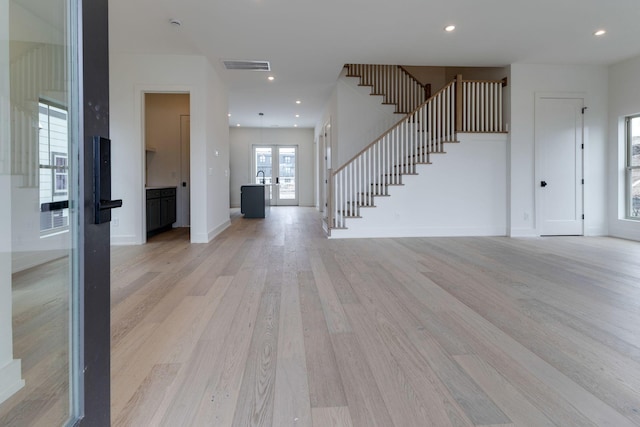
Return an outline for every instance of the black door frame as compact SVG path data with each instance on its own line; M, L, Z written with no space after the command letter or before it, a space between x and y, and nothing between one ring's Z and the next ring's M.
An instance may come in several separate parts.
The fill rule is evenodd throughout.
M79 249L80 253L81 320L80 334L83 345L81 352L83 357L83 386L79 395L84 404L83 416L76 425L82 426L101 427L110 425L110 223L94 224L93 177L93 136L109 137L109 62L108 39L108 0L81 1L81 27L82 53L80 110L82 115L82 142L79 147L80 171L80 195L83 206L79 206L81 236Z

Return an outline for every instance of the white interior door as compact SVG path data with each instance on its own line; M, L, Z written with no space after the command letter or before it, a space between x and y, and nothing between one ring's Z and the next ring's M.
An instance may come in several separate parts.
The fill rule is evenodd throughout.
M535 114L536 178L537 189L536 195L539 235L583 235L583 110L584 102L583 98L538 97L536 99Z
M271 206L298 205L298 186L297 179L298 175L297 170L298 161L297 156L297 146L273 145L254 145L252 159L253 169L253 174L256 183L271 184Z

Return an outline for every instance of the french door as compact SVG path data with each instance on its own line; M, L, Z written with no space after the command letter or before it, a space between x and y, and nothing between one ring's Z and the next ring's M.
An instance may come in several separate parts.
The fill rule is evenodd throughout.
M260 184L262 183L270 185L271 191L271 206L287 206L298 205L297 162L297 146L293 145L253 145L252 168L255 183Z
M0 0L0 194L4 195L0 208L0 425L72 425L109 426L109 334L109 268L109 223L96 224L94 197L94 136L108 137L108 87L107 0L94 0L83 7L81 0Z

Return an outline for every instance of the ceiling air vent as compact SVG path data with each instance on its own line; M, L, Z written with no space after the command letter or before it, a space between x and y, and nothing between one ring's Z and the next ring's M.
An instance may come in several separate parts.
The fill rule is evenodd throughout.
M230 60L224 60L223 62L226 69L229 70L239 70L262 71L270 71L270 63L267 61L252 61Z

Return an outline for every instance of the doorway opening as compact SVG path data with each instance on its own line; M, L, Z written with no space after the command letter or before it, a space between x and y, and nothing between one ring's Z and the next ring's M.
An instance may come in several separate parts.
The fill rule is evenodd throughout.
M144 97L144 145L145 149L144 164L145 177L144 224L143 230L147 231L148 237L161 231L173 228L190 228L190 167L190 93L175 93L145 92Z
M271 193L270 199L272 206L296 206L299 204L298 197L298 176L297 167L298 161L297 157L298 145L253 145L252 168L254 179L256 184L265 184L270 185Z

